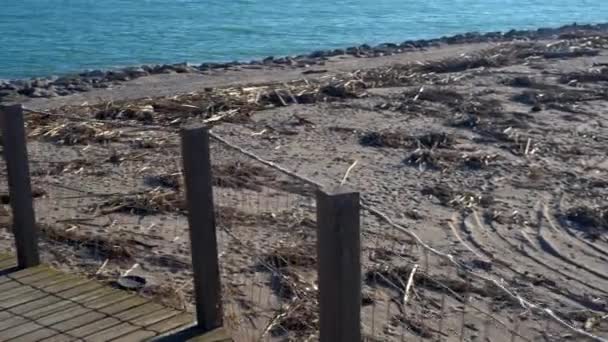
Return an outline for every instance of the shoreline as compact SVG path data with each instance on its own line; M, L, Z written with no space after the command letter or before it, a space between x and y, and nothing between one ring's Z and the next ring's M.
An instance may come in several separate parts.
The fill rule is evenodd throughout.
M323 66L333 58L347 58L366 59L425 51L429 49L460 45L464 46L485 43L499 43L519 41L534 41L552 39L565 39L596 34L608 33L608 23L578 25L577 23L554 28L539 28L535 30L510 30L506 32L494 32L482 33L472 32L431 39L410 40L399 43L384 43L374 46L364 44L343 49L317 50L305 55L276 57L270 56L261 60L221 63L203 63L199 65L184 63L157 65L144 65L105 70L95 70L58 76L52 76L26 79L0 80L0 103L10 102L18 99L63 97L93 90L113 88L126 82L153 75L191 74L206 75L217 71L272 70L304 70L304 75L310 69L310 73L315 73L310 68Z

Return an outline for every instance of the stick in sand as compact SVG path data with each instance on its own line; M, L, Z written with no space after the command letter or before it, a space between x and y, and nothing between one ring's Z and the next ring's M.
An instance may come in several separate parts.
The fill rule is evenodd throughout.
M344 176L341 181L340 184L342 187L346 182L348 177L352 169L357 165L358 161L359 160L355 160L352 165L348 168L344 175Z
M419 266L418 264L415 264L409 276L409 277L404 293L403 302L403 306L405 307L409 299L410 295L410 291L413 285L414 277L417 270Z

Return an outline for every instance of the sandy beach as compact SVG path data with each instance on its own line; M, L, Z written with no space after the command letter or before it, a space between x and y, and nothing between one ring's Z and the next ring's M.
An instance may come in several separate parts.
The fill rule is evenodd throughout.
M355 162L346 182L368 204L439 251L451 255L467 268L459 269L444 258L424 251L415 239L367 211L362 212L364 292L363 329L368 340L510 341L514 330L521 340L585 340L580 331L608 339L608 157L608 30L570 30L559 35L523 39L444 44L380 56L333 55L302 65L239 65L193 72L154 74L63 96L33 98L15 92L4 97L4 102L21 102L28 110L26 117L37 216L43 231L42 250L46 263L113 283L125 270L149 280L142 291L179 307L190 308L192 293L188 235L180 167L179 127L206 122L218 136L254 154L329 187L337 185ZM240 340L302 340L316 336L314 188L214 141L212 155L218 224L226 229L220 232L220 256L227 318ZM525 306L500 289L467 275L468 271L496 280L522 298L550 311L567 324L561 324L547 314ZM415 298L405 310L399 308L404 292L403 285L414 264L420 266ZM10 231L3 229L1 243L10 249ZM0 220L5 227L10 215L5 205ZM283 281L260 265L281 271ZM428 279L433 279L455 291L443 290ZM0 192L6 205L6 184L1 185Z

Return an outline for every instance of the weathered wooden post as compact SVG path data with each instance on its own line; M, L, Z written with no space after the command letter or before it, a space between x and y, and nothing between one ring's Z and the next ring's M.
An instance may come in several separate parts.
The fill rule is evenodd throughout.
M320 342L348 342L361 341L360 315L361 305L360 218L360 197L358 193L339 188L332 191L326 192L321 190L317 191L317 222L318 230L317 241L320 312Z
M217 242L212 189L212 177L209 144L209 135L206 127L183 129L181 133L183 163L185 179L192 261L196 306L197 326L206 332L221 327L223 323L223 316Z
M13 215L13 230L17 252L18 268L22 269L38 265L40 261L38 247L38 238L39 232L35 220L33 201L30 179L28 159L23 113L23 109L21 105L0 106L0 126L2 134L2 139L7 170L10 201Z

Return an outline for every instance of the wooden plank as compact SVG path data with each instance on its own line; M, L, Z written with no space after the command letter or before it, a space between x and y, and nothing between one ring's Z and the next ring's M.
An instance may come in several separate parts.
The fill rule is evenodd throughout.
M68 334L79 338L83 338L101 331L113 326L120 324L120 321L111 317L110 317L79 327L65 332Z
M141 304L147 302L146 299L139 297L135 297L126 293L126 296L118 296L113 293L91 302L91 305L86 305L74 304L68 301L68 305L59 305L59 307L45 312L37 312L36 317L37 321L45 325L51 325L63 321L71 321L67 324L73 323L71 319L78 316L86 314L94 310L103 316L106 316L103 314L111 315ZM65 302L61 302L57 304L65 304Z
M173 309L167 308L154 312L134 319L130 321L132 324L145 327L180 314L181 312Z
M55 278L59 276L63 277L63 275L50 272L41 272L33 275L30 277L37 277L32 280L33 285L32 286L25 284L19 280L13 280L4 283L0 285L0 292L4 292L9 290L9 289L29 287L31 288L36 286L35 282L43 279L51 278Z
M92 310L102 308L132 297L133 296L125 292L123 296L115 293L111 293L111 294L100 297L86 303L76 303L68 301L62 301L47 307L25 313L24 315L32 319L40 319L45 316L52 315L68 310L74 310L77 308L85 308Z
M55 335L47 338L42 341L47 342L65 342L75 341L79 340L75 338L64 334L57 334ZM32 341L30 342L35 342L33 341Z
M192 261L197 322L198 326L206 332L222 326L223 320L220 279L213 198L212 175L209 148L209 135L205 127L190 129L185 129L181 131L182 153L185 179Z
M136 331L125 336L121 336L117 341L138 341L144 338L154 337L160 333L152 331L146 329L148 326L167 320L180 314L180 312L166 308L165 309L157 311L147 315L139 317L134 320L130 320L129 323L144 329ZM190 318L190 322L192 322L193 317L189 314Z
M112 340L112 342L123 342L144 341L154 337L158 335L154 332L149 331L145 330L138 330L136 331L128 334L121 337L115 338L117 339Z
M150 302L122 312L112 315L116 318L125 321L129 321L147 314L155 312L163 308L163 306L159 304Z
M81 306L77 306L75 307L69 307L63 310L37 319L36 322L45 326L51 326L58 323L83 315L91 311L92 310Z
M161 334L166 333L180 327L192 324L192 315L188 313L183 313L178 315L146 327L146 330L154 331Z
M50 306L60 302L67 306L73 304L68 301L66 301L62 298L53 295L47 297L12 308L11 307L11 312L14 312L16 314L26 314L32 311ZM87 300L93 300L108 294L110 290L102 287L93 291L80 294L72 296L71 300L74 302L82 301L83 305L85 304Z
M225 328L220 328L204 334L187 340L189 342L232 342L233 340L228 333Z
M17 278L16 273L14 277L12 273L9 277L13 278L15 282L25 285L38 286L36 285L44 284L44 280L53 277L60 275L66 278L65 274L55 270L47 268L40 268L40 270L34 273L23 275Z
M67 276L60 279L46 280L43 284L36 286L36 287L45 291L49 293L56 293L82 285L88 283L92 282L86 279L75 278Z
M52 281L54 284L45 288L42 290L38 290L37 288L25 287L12 290L5 296L9 298L4 299L5 295L3 294L0 303L0 308L6 309L26 303L34 301L44 297L53 295L55 292L59 292L83 285L91 282L83 279L82 281L72 281L68 278L64 278L58 279Z
M9 254L0 254L0 261L3 261L9 259L13 260L15 259L13 255Z
M20 279L22 278L41 271L54 270L45 265L37 265L39 266L32 267L30 268L17 271L10 274L9 277L13 279Z
M26 303L22 304L18 306L11 308L10 311L15 314L20 315L41 308L47 307L56 303L63 301L63 299L53 296L48 296Z
M31 319L36 320L38 319L54 313L55 312L63 310L69 307L75 307L78 305L71 302L65 301L59 301L59 302L24 313L23 315Z
M50 295L42 291L35 290L32 292L27 292L20 294L22 295L15 296L9 299L0 301L0 307L4 310L10 309L13 307L26 303L37 300L44 297L48 297Z
M149 301L141 297L133 297L128 299L121 301L109 306L98 309L98 311L104 313L108 315L113 315L118 313L141 305Z
M0 321L0 332L13 326L22 324L28 322L28 320L22 317L18 317L14 316L7 319Z
M100 309L113 304L123 301L128 300L135 297L135 296L129 293L121 291L114 291L102 297L86 303L86 306L93 309Z
M8 277L13 279L15 281L21 283L28 283L48 277L55 275L62 274L61 272L49 268L43 267L38 267L19 271L16 273L11 273ZM33 272L25 272L29 270Z
M9 281L17 280L24 276L28 276L42 271L48 270L49 269L45 266L41 265L39 266L17 271L5 276L0 276L0 284L2 284Z
M91 301L96 300L102 297L110 295L114 295L116 291L113 289L101 286L102 287L90 292L80 294L76 295L72 295L71 300L75 302L78 302L84 305Z
M97 311L93 311L71 319L67 320L52 326L52 328L63 331L68 331L79 327L84 326L93 321L106 317L106 314ZM157 310L163 307L159 304L153 303L146 303L148 304L141 305L133 309L120 312L112 317L118 319L117 324L121 321L128 321L134 318L136 318L152 311Z
M71 319L67 319L61 322L55 324L51 326L51 328L60 331L68 331L88 324L99 320L106 317L106 315L95 311L90 311L92 312L85 313L77 316Z
M38 341L45 338L58 335L58 332L50 329L41 328L23 335L15 335L10 341L29 342L33 342ZM64 341L68 341L71 339L65 335L61 335Z
M10 338L15 338L29 333L30 332L38 330L44 328L43 326L35 322L27 321L27 320L22 324L14 324L11 328L1 331L0 332L0 340L5 340L1 337Z
M0 270L3 270L11 268L17 266L17 264L16 260L12 259L9 259L5 260L1 260L0 263Z
M14 280L6 276L0 276L0 285L1 285L8 282L12 282Z
M341 189L337 189L327 193L321 190L317 192L317 234L318 272L320 315L320 342L338 342L361 341L360 310L361 306L360 217L360 201L359 194Z
M108 341L113 339L124 335L136 330L140 329L140 328L129 323L122 323L107 329L85 337L85 340L89 342L97 342Z
M38 245L38 228L35 222L35 217L30 179L29 166L22 107L20 104L11 106L0 106L0 127L3 139L3 151L6 163L11 208L13 213L13 230L17 252L18 267L23 269L40 264Z
M3 293L3 297L7 298L10 291L14 291L18 289L40 289L45 284L59 280L69 280L63 275L58 273L56 274L39 273L32 276L37 276L43 279L36 279L31 281L30 284L25 284L18 281L13 281L9 283L5 283L0 286L0 293Z
M54 296L60 297L60 298L73 300L73 297L103 288L101 284L96 282L88 282L72 288L54 294Z

